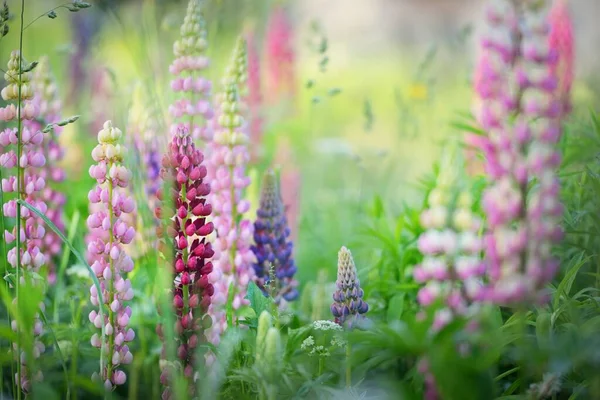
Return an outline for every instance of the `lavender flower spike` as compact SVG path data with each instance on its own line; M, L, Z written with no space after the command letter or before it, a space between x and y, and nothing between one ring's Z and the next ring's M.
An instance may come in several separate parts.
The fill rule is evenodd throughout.
M331 312L335 318L335 322L342 325L347 321L355 320L359 318L368 311L368 304L363 300L364 292L360 287L360 283L357 277L357 272L350 250L343 246L338 253L338 269L336 285L336 290L333 294L334 303L331 306Z
M272 292L277 303L281 305L281 300L290 301L296 300L298 296L297 283L293 276L297 270L294 261L292 252L294 244L289 240L290 230L288 226L278 180L273 170L268 170L264 177L260 202L260 207L257 211L257 219L254 223L254 238L255 244L251 247L258 261L253 265L256 275L256 283L263 289L267 283L272 288ZM268 283L270 268L274 268L276 281Z

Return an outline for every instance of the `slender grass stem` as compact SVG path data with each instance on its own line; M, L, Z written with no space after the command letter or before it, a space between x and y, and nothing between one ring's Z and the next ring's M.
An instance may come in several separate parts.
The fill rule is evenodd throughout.
M110 306L111 303L114 297L114 287L115 267L112 257L109 256L109 264L112 278L109 281L109 285L106 302L108 303L109 321L114 330L115 328L115 314ZM108 211L110 224L109 239L109 249L112 249L113 245L113 236L114 218L113 207L112 209L114 191L112 179L107 179L108 185ZM112 368L113 366L111 361L114 351L114 340L115 334L109 336L107 371L107 373L104 379L111 379L112 375ZM108 391L105 394L105 398L112 398L112 392ZM107 167L107 171L110 171L113 164L111 161Z
M24 175L20 163L23 145L22 140L22 121L21 117L22 111L22 87L21 83L22 77L23 41L25 0L21 0L19 50L18 83L17 118L17 188L18 196L24 200ZM15 287L16 309L16 315L18 315L20 309L19 304L19 295L21 272L21 235L20 235L22 223L21 218L21 207L17 203L16 212L16 275ZM19 332L22 321L17 318L17 347L16 351L17 355L17 400L21 399L22 393L20 388L21 376L21 364L20 360L21 346L20 334Z

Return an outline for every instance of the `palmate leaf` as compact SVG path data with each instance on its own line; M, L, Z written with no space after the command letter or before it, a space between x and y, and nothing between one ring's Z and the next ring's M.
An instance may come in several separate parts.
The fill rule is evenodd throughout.
M85 266L90 274L98 293L98 300L100 305L99 310L100 317L104 320L104 312L103 306L104 302L102 296L102 289L98 278L82 255L56 226L53 222L48 219L42 212L25 201L19 198L16 202L20 205L25 207L42 219L47 226L60 237L60 238L69 248L81 264ZM103 344L106 338L105 325L102 324L101 332ZM102 350L100 353L100 363L102 369L104 365L104 356Z

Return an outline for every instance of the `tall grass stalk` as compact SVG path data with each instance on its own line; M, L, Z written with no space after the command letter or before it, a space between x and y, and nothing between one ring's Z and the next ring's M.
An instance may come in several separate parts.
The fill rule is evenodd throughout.
M22 87L21 83L22 75L23 45L24 20L25 0L21 1L20 25L19 48L18 89L17 112L17 135L18 139L17 144L17 189L18 195L21 199L25 199L23 188L24 188L24 171L20 164L22 152L22 120L21 116L22 110ZM20 205L17 205L16 216L16 272L15 291L17 316L20 309L19 304L21 253L21 209ZM17 379L15 379L17 388L17 400L20 400L22 394L19 387L21 379L21 368L20 355L21 351L20 330L20 326L22 322L17 319L17 346L16 350L17 360Z

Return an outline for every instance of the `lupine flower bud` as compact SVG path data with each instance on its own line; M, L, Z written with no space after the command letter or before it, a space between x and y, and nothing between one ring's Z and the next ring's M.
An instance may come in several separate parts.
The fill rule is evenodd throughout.
M544 286L551 280L558 268L558 261L551 255L551 248L562 236L560 225L562 209L559 199L559 183L554 171L560 163L560 155L555 147L561 133L561 99L556 95L557 77L553 71L558 59L557 49L548 46L549 31L544 18L539 18L544 9L521 2L503 1L503 12L491 7L487 22L502 34L491 35L482 41L490 77L480 91L483 100L479 121L488 135L482 146L486 159L486 170L491 182L483 197L483 207L487 215L489 228L485 238L486 255L490 285L484 293L485 299L506 305L528 301L539 302L545 299ZM529 182L536 178L537 184L529 191Z
M112 125L111 121L106 121L98 134L98 144L92 152L94 159L97 163L90 168L90 175L98 184L90 191L89 198L95 200L93 210L87 221L90 232L87 256L98 279L102 290L102 299L106 307L103 321L99 312L93 310L88 317L99 330L104 325L106 335L111 337L104 345L96 334L92 339L92 345L109 354L109 362L99 371L106 390L111 390L125 382L126 376L120 365L132 363L132 356L126 343L134 339L133 331L127 326L131 317L131 308L125 305L125 301L132 300L133 294L130 281L123 276L132 270L133 263L130 257L123 250L123 246L131 241L134 229L126 225L124 221L125 214L132 211L129 203L133 201L127 196L126 190L129 173L122 165L124 150L120 143L122 135L121 131ZM90 290L90 301L95 306L99 306L98 289L93 285Z
M267 338L267 334L268 330L272 327L272 318L270 313L264 310L259 317L257 329L256 340L256 359L258 360L263 358L264 353L265 349L265 345Z
M335 319L335 322L343 326L347 321L350 325L357 320L361 319L368 310L368 304L363 300L364 292L360 287L360 282L357 276L357 272L351 252L347 248L343 246L338 253L338 265L336 285L336 289L332 296L334 301L331 307L331 311Z
M278 329L274 327L270 327L267 332L264 345L264 360L268 370L272 375L276 374L280 370L282 358L282 350L281 335Z
M293 258L293 243L288 239L290 232L288 228L277 177L273 171L269 170L264 176L260 203L260 207L257 211L257 218L254 224L254 240L255 244L251 247L258 261L253 265L255 273L257 285L264 289L267 284L269 289L277 303L293 301L298 297L297 282L294 278L296 268ZM276 282L269 282L270 268L274 268Z
M166 232L167 241L164 245L174 250L173 264L169 266L173 271L173 302L176 321L176 343L178 347L178 365L183 372L193 369L195 364L195 351L187 351L196 347L199 340L204 340L204 330L210 328L212 322L210 317L206 314L214 294L214 286L207 278L214 268L210 260L215 252L207 238L213 231L213 222L207 223L205 210L209 211L211 207L206 198L209 192L209 186L204 182L207 172L203 163L204 157L201 151L196 148L191 137L183 126L172 138L162 162L161 176L163 180L171 185L168 196L163 196L163 209L170 207L174 210L163 218L168 227L162 227L162 235L158 235L161 241ZM163 393L163 398L170 398L172 384L169 370L166 366L163 370L163 383L166 387ZM195 384L190 378L188 387L191 397L195 392Z
M172 134L184 127L194 139L201 139L207 142L213 137L209 124L202 123L213 118L213 111L209 100L212 87L211 81L199 76L200 72L208 67L209 61L205 54L208 46L205 22L202 13L200 0L189 0L186 16L180 30L181 37L174 43L173 51L176 58L168 69L175 77L170 84L173 91L182 93L182 97L169 107L169 111L172 117L181 121L172 125L171 130Z
M216 295L209 311L213 319L214 323L210 331L210 341L215 345L219 343L221 333L226 329L225 304L230 295L233 299L232 308L236 310L249 303L245 296L248 283L254 276L252 265L255 261L255 256L250 247L253 234L253 226L250 221L244 218L244 214L248 212L250 204L243 196L244 190L250 182L245 168L249 158L248 149L248 137L240 111L239 88L246 83L246 43L240 38L236 43L227 71L223 79L223 91L219 97L220 109L215 120L215 134L209 148L210 160L208 164L208 177L211 189L210 201L213 213L213 220L217 234L215 245L215 268L208 280L215 285ZM233 295L229 293L231 287L234 291Z
M21 73L21 69L28 65L18 51L12 51L4 77L7 84L1 91L2 98L8 102L4 108L0 108L0 121L7 122L7 127L0 132L0 167L3 171L2 191L9 194L9 199L3 205L3 216L13 228L4 232L2 239L11 246L19 238L19 247L13 246L6 254L9 265L13 268L19 268L21 284L25 281L24 276L31 278L33 273L38 273L47 261L47 256L42 247L45 237L45 230L40 220L26 208L17 205L16 196L44 213L48 211L42 195L45 189L46 181L39 170L44 167L46 160L43 154L44 142L44 135L32 121L38 116L39 107L32 99L35 95L31 72ZM26 364L26 355L22 348L17 361L21 363L21 375L15 374L15 380L26 393L30 391L32 381L40 381L43 377L41 371L33 372ZM40 339L43 327L39 315L35 314L33 324L34 349L33 356L37 359L46 349ZM17 207L20 207L20 231L17 231ZM22 129L19 133L16 120L20 117L23 121ZM20 335L16 321L13 321L12 328ZM40 286L39 280L32 279L33 285ZM19 299L15 296L13 301L16 306ZM19 99L19 88L22 94ZM16 264L19 257L20 265ZM19 159L19 146L21 154Z

